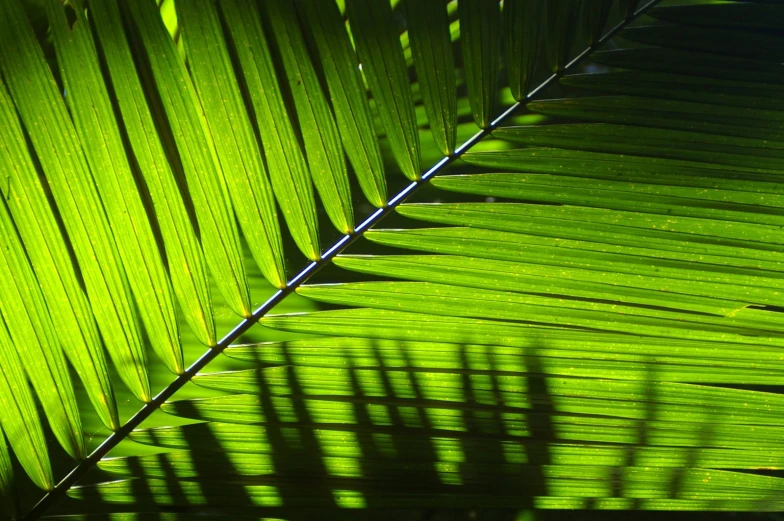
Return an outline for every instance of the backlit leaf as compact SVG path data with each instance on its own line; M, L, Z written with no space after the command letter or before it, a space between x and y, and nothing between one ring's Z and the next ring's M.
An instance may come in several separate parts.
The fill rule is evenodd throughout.
M440 0L408 0L405 4L410 42L421 95L436 145L444 155L450 155L455 149L457 111L455 67L449 30L449 21L445 7Z
M177 6L182 35L188 50L189 66L201 103L239 225L257 264L268 281L278 288L285 286L286 278L278 219L271 187L232 66L228 50L223 38L217 7L211 0L180 2Z
M77 135L54 80L20 6L16 1L1 3L0 34L6 35L6 45L0 46L0 63L7 85L39 159L78 261L91 306L108 351L124 382L139 400L148 401L150 397L146 358L128 283L122 268L114 238Z
M359 63L345 30L343 20L332 3L319 0L305 0L301 5L316 42L329 89L332 104L343 145L364 193L369 202L375 206L382 207L386 204L386 186L381 155L370 111L366 89L363 84L359 70Z
M416 121L407 70L390 6L388 0L349 0L346 4L348 15L361 64L377 107L396 162L405 176L412 180L418 179L420 175L420 143L416 128Z
M494 103L497 88L499 53L500 46L499 35L501 28L499 4L493 1L479 0L461 0L457 8L460 21L461 43L468 96L474 120L479 127L486 128L492 120Z
M342 233L353 232L353 211L344 156L333 115L319 84L314 68L310 61L293 3L286 0L272 0L265 3L265 12L270 21L284 64L296 107L311 176L327 213L334 226Z

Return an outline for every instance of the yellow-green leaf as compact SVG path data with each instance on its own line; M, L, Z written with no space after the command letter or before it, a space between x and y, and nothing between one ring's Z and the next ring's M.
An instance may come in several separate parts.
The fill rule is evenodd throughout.
M16 0L0 3L0 34L6 35L6 45L0 46L0 63L7 85L42 166L78 262L93 312L109 353L123 380L136 397L143 401L150 399L146 357L128 283L122 268L114 238L77 135L59 91L22 9Z
M212 0L177 2L178 18L187 51L189 68L200 99L240 227L256 262L267 280L277 288L285 286L286 278L279 223L272 190L234 71L221 28L217 7Z
M227 0L220 3L242 68L256 116L273 188L292 237L299 248L310 260L317 260L320 256L315 198L309 172L297 137L290 121L261 21L258 6L254 3L249 4L241 0Z
M359 70L359 62L352 47L342 18L335 4L318 0L306 0L300 3L315 40L326 79L338 127L346 153L353 167L363 192L370 203L378 207L383 207L386 203L386 185L381 155L370 111L367 94Z
M101 72L98 57L86 19L80 9L75 11L76 21L70 26L60 0L47 0L46 4L59 64L75 129L81 142L87 144L100 143L101 146L83 146L84 153L99 192L138 311L155 352L171 372L179 375L184 369L172 289L135 180L128 161L110 99Z
M179 153L189 192L194 205L206 261L222 295L231 309L239 315L245 317L250 315L250 301L238 232L223 172L217 158L211 136L192 82L163 23L153 0L121 0L128 9L138 31L166 117Z
M0 316L0 370L0 423L18 460L32 481L42 489L49 490L55 485L42 426L37 409L20 361L5 324L4 320Z
M0 80L0 164L8 176L8 189L0 191L7 202L9 211L18 231L46 302L54 303L45 311L50 315L58 338L68 338L67 342L60 343L84 385L102 423L113 430L120 426L113 392L108 376L104 352L92 312L53 212L27 147L20 123L4 84Z
M439 0L407 0L404 4L408 26L408 31L420 92L436 146L445 155L451 155L455 148L457 116L456 86L455 67L446 6Z
M109 72L114 92L133 153L153 202L156 221L160 229L165 248L172 285L185 319L198 339L206 345L215 344L216 335L204 256L172 168L166 156L163 142L156 129L126 37L117 3L89 0L90 14L95 21L94 25Z
M407 69L398 33L395 26L392 10L387 0L349 0L346 5L352 31L363 70L376 104L394 157L405 176L412 180L420 178L420 145Z
M53 432L62 446L72 457L79 458L84 457L84 442L81 430L81 422L70 375L43 297L33 271L28 262L22 245L11 221L5 203L0 204L0 273L6 274L0 282L0 313L4 316L13 345L8 348L16 350L49 419Z
M289 88L292 93L302 134L311 177L326 211L334 226L342 233L351 233L354 225L352 204L347 172L342 147L333 115L322 90L314 68L310 60L293 3L287 0L271 0L265 3L265 13L269 19L286 72Z

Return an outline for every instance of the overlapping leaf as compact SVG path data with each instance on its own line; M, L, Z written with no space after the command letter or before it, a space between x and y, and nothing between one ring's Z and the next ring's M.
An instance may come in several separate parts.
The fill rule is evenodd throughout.
M93 312L109 352L125 383L139 399L147 401L150 397L146 355L143 347L136 313L132 306L131 294L111 229L75 129L39 46L18 2L4 2L0 32L4 39L0 56L0 67L23 124L27 130L64 224L78 262Z
M85 157L92 173L112 230L120 257L141 318L150 341L156 353L170 371L179 375L184 369L170 281L167 275L127 158L106 87L100 72L98 57L85 19L79 11L76 20L70 28L65 15L57 0L49 0L47 4L48 17L53 31L59 64L75 130L82 143L100 143L100 146L84 146Z

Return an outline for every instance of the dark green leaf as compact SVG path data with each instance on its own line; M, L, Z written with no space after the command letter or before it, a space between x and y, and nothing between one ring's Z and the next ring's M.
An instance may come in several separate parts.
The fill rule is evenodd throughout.
M639 0L618 0L618 7L621 15L624 19L628 19L632 17L637 7Z
M497 89L499 52L500 45L499 36L501 29L499 6L498 2L483 0L460 0L458 7L458 12L460 21L461 43L468 96L474 120L479 127L486 128L495 116L492 112Z
M716 164L749 169L753 171L775 173L784 172L784 166L780 160L784 146L784 142L725 136L685 131L637 127L626 125L596 124L564 124L523 127L506 127L493 132L496 137L527 145L562 148L693 161L709 164Z
M540 52L541 30L545 15L545 9L548 3L541 0L507 0L504 4L504 35L506 67L512 96L518 101L523 100L529 92Z
M685 50L715 54L722 57L735 57L774 62L780 63L784 58L784 38L773 34L767 34L763 32L743 32L711 28L686 28L681 25L667 25L663 24L627 29L621 33L622 37L634 42Z
M734 2L709 5L679 5L653 8L649 13L651 17L671 22L712 27L729 28L780 30L784 27L784 10L772 3L768 4L761 2Z
M549 66L552 72L562 71L570 60L576 40L581 4L585 2L594 2L599 0L547 0L544 4L544 36L545 48ZM542 0L527 0L536 2Z
M744 81L734 81L702 78L671 74L630 71L621 71L612 73L571 75L562 78L561 82L567 85L604 92L705 103L735 107L746 107L771 111L784 111L784 88L774 85Z
M591 60L608 66L701 77L714 78L725 80L753 82L776 85L784 84L784 72L778 63L740 58L692 51L654 47L617 50L591 53Z
M449 30L449 21L446 9L441 0L406 0L405 4L410 42L421 95L436 145L444 155L451 155L455 148L457 113L455 67Z

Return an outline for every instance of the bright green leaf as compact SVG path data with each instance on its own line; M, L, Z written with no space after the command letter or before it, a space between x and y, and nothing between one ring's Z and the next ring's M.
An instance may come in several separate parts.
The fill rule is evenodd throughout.
M317 45L343 145L365 196L375 207L384 207L387 199L383 165L368 101L367 92L363 84L359 70L359 63L345 29L343 20L333 3L319 0L308 0L300 3Z
M0 46L0 65L10 92L39 159L78 261L92 309L108 351L124 382L139 400L148 401L150 397L146 357L128 284L120 262L114 238L77 135L62 98L21 8L16 1L0 3L0 34L8 35L8 45Z
M189 68L199 97L231 199L235 214L255 260L267 280L277 288L285 287L286 277L278 218L271 187L232 66L228 49L223 37L217 6L211 0L181 2L177 4L179 22L188 52Z
M421 95L436 145L444 155L452 154L455 148L457 113L455 67L449 30L449 21L445 7L440 0L409 0L403 3L406 10L410 42Z
M273 188L292 237L302 252L311 260L320 258L316 205L309 173L304 156L289 119L256 3L249 4L238 0L229 0L220 3L243 71L253 105Z
M59 0L47 0L47 10L54 37L58 60L75 129L82 143L101 143L103 146L84 146L83 150L103 203L138 311L155 352L172 373L181 374L184 370L178 327L173 305L173 291L163 263L124 148L105 83L101 75L98 57L86 19L80 12L71 27Z
M416 127L416 121L408 78L408 73L400 44L399 36L393 22L393 14L387 0L349 0L346 7L363 72L368 81L396 162L405 176L412 180L420 178L420 144Z
M156 129L128 43L125 38L120 11L115 3L89 0L91 16L96 20L95 29L106 61L114 91L131 147L155 207L156 222L160 229L165 248L173 289L188 324L199 340L206 345L215 344L216 335L204 256L172 167L167 160L163 142Z
M458 5L458 13L460 21L461 42L464 64L464 71L471 109L475 123L482 128L486 128L492 120L494 115L492 111L497 90L499 53L500 45L499 35L501 28L499 6L495 1L477 0L461 0Z
M138 28L140 43L150 64L150 69L178 150L190 195L194 205L207 264L225 300L233 311L242 317L250 315L250 300L237 229L223 172L218 161L207 124L194 88L184 64L180 59L152 0L133 1L122 0Z
M311 175L327 214L335 227L342 233L353 232L353 211L345 161L334 117L320 86L314 67L310 61L293 3L288 0L272 0L265 3L265 13L269 20L285 67L289 88L293 95Z

